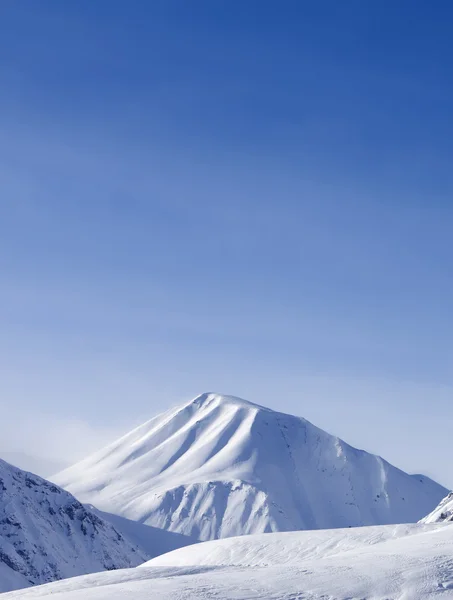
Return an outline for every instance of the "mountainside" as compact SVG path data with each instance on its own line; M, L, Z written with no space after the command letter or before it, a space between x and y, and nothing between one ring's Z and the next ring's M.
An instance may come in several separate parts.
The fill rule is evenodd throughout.
M59 474L54 480L79 497L103 510L164 529L185 534L203 540L255 533L410 522L416 522L430 511L446 493L446 489L427 478L409 475L394 467L381 458L352 447L301 418L277 412L236 398L204 393L192 401L152 419L104 449Z
M182 534L157 528L152 526L143 524L114 514L101 511L90 505L85 506L103 520L109 523L128 540L137 546L141 554L147 556L147 559L151 559L165 553L193 544L198 543L198 540Z
M151 556L126 539L117 529L78 502L72 495L51 483L0 460L0 591L6 591L87 573L136 566Z
M434 510L420 521L420 523L428 523L449 522L453 522L453 492L450 492L440 503Z
M186 599L221 600L248 600L252 599L283 600L418 600L453 600L453 539L450 526L442 524L426 525L407 525L280 533L217 540L182 549L159 557L138 568L86 576L53 583L41 587L5 595L4 600L81 600L148 600L153 597L162 600Z

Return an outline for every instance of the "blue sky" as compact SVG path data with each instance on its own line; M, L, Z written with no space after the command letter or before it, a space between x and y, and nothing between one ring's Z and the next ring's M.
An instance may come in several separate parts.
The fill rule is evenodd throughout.
M69 462L172 404L209 390L233 394L308 418L320 426L411 471L422 471L453 487L453 471L445 452L453 412L452 299L453 156L451 4L401 0L397 2L201 1L110 1L5 0L0 7L0 354L2 402L17 426L12 430L7 419L0 428L2 453L22 452L46 460Z

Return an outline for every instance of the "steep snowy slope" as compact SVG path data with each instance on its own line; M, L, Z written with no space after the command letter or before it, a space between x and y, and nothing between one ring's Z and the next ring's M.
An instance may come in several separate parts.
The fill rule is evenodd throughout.
M108 447L58 475L55 481L82 499L104 510L161 528L206 540L244 534L307 529L330 528L418 521L446 494L446 489L426 478L411 476L392 466L381 458L353 448L341 440L319 429L304 419L280 413L236 398L204 393L191 402L154 418Z
M49 482L0 460L0 591L6 591L67 577L104 570L137 566L151 555L142 551L110 524L79 503L72 495Z
M158 558L139 568L76 578L4 596L2 600L81 600L148 600L153 597L162 600L263 600L445 600L453 600L453 537L451 527L443 524L431 525L391 526L323 531L310 531L268 534L218 540L179 550Z
M453 522L453 492L450 492L430 514L423 518L420 522L423 523L452 522Z

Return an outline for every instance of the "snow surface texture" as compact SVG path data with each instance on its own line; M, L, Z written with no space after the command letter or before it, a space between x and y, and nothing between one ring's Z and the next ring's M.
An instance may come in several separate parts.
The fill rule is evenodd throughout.
M446 495L446 489L425 477L408 475L379 457L354 448L301 418L276 412L237 398L212 394L203 394L192 401L152 419L109 446L56 476L55 481L81 499L109 512L164 529L204 540L256 533L414 522L426 515Z
M139 568L81 577L4 595L1 600L36 600L49 597L53 600L147 600L154 598L161 600L380 600L453 600L453 526L449 524L419 525L407 525L279 533L218 540L179 550L157 558Z
M420 521L422 523L453 522L453 492L450 492L441 502L437 508L430 514Z
M0 460L0 591L7 591L77 575L106 570L136 566L153 555L142 551L132 542L128 540L110 523L102 519L77 501L72 495L51 483Z

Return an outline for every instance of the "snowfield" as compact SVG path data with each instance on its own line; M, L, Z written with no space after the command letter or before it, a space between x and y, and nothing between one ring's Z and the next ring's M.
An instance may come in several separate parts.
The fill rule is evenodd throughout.
M265 534L246 537L217 540L178 550L157 558L138 568L75 578L4 595L1 600L34 600L50 597L54 600L212 600L445 600L453 598L453 526L449 524L407 525Z
M237 398L215 394L204 394L189 402L152 419L104 449L58 475L54 480L80 499L110 513L202 540L257 533L415 522L431 512L448 491L424 476L408 475L379 457L354 448L301 418L280 413Z

